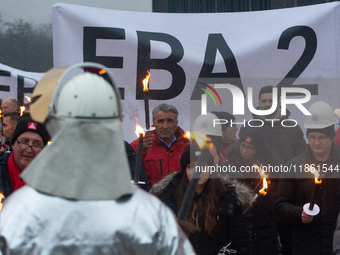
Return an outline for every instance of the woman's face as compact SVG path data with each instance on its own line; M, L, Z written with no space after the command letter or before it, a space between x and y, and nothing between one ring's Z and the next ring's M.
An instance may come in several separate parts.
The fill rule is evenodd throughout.
M247 142L242 141L240 145L240 152L242 157L246 159L253 159L257 153L256 147L251 144Z
M193 175L195 170L196 162L192 162L192 163L187 165L186 168L186 174L189 181L191 180L192 175ZM209 172L201 172L200 178L198 182L197 186L204 186L208 180L209 178ZM202 168L200 167L197 171L201 170Z

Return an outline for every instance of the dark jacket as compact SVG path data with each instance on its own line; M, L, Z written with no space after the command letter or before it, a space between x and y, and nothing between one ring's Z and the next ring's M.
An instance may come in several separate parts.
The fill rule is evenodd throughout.
M201 231L193 233L189 238L197 254L207 255L212 254L217 254L219 250L230 243L231 243L228 249L233 249L237 251L237 254L251 254L251 249L249 235L246 220L241 211L248 206L251 198L251 193L248 188L241 184L232 182L228 180L224 180L227 190L219 196L219 208L217 212L216 218L219 222L218 231L213 237L208 236L204 230L204 219L200 219L199 224ZM182 177L182 172L177 173L172 173L154 185L150 192L157 196L177 214L177 207L176 190ZM200 196L196 195L195 199L204 199L205 195L204 189Z
M265 124L261 127L251 127L246 124L246 127L242 126L239 133L240 138L244 133L250 129L254 129L263 135L265 139L265 144L275 150L286 163L289 160L303 152L306 148L306 143L303 136L303 132L298 124L294 127L286 127L282 126L281 122L285 119L284 125L289 126L295 125L295 122L287 120L290 114L290 113L287 109L287 115L279 117L279 121L275 121L273 125L271 121L264 121L263 118L254 114L253 113L253 118L263 120Z
M296 166L297 172L292 178L285 178L280 180L277 192L276 199L275 208L281 218L294 224L293 243L293 254L319 255L332 254L332 241L333 235L336 225L337 217L340 211L340 180L335 174L336 172L339 176L339 171L335 172L329 171L325 173L321 172L321 178L322 180L321 187L316 196L315 202L320 208L320 213L313 217L312 223L306 224L302 223L301 214L303 210L303 205L310 202L315 185L314 176L308 172L300 171L301 166L304 170L305 164L311 165L312 164L319 165L329 167L331 164L333 168L336 166L340 167L340 163L339 150L333 142L331 153L331 158L324 162L320 162L315 159L309 146L304 153L294 158L286 164L290 166Z
M9 175L7 164L8 159L11 153L4 153L0 158L0 192L2 192L6 199L11 193L12 193L14 189Z
M278 220L274 212L275 194L276 194L278 179L270 177L276 177L274 174L267 172L268 178L267 177L268 187L267 194L264 196L259 196L254 203L253 206L249 212L250 221L253 223L252 227L254 243L255 243L255 254L262 255L268 254L269 255L277 253L277 241L274 221ZM246 160L241 155L239 147L240 143L238 142L229 147L228 154L228 160L225 165L230 164L235 166L239 170L246 166L251 166L256 163L259 166L271 166L280 166L284 164L284 162L276 152L266 145L262 151L263 159L257 158L254 160ZM255 196L263 186L263 182L259 173L255 172L241 172L231 177L236 177L238 181L242 182L254 191Z
M127 142L125 141L126 152L129 164L132 180L134 180L135 171L136 165L136 152L132 146ZM140 164L140 170L139 181L145 182L145 184L140 184L139 187L143 189L148 192L149 192L149 187L147 178L142 164Z
M153 139L152 147L148 149L146 153L142 155L142 163L147 176L148 181L150 187L155 183L160 180L167 175L172 172L177 172L181 169L180 164L180 157L184 150L184 147L188 144L190 144L190 142L187 138L183 137L184 133L182 129L178 127L175 133L177 139L175 143L169 148L164 145L158 138L154 131L150 132L154 134ZM138 139L137 139L131 143L136 152L138 147Z

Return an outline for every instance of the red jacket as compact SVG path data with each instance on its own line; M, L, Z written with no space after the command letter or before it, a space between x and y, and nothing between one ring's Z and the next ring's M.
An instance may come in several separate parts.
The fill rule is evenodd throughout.
M175 143L173 143L170 149L164 145L153 131L150 133L154 133L152 147L144 154L142 154L142 159L141 159L144 169L146 173L150 188L155 183L162 179L165 176L172 172L179 172L181 168L180 163L180 157L183 152L186 145L190 144L190 142L187 138L183 137L184 133L182 129L178 127L175 133L177 139ZM138 147L138 138L131 143L136 152Z

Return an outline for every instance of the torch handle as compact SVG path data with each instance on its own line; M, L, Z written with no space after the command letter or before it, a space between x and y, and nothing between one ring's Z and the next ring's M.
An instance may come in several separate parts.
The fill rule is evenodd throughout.
M194 172L193 176L192 176L187 189L184 196L182 203L177 215L178 221L183 221L185 218L187 214L189 208L192 202L201 173L197 172L194 171ZM208 157L210 153L209 148L205 147L201 150L201 154L198 160L196 166L204 166L207 161Z
M141 158L142 153L143 137L143 133L139 134L138 144L137 151L136 161L134 177L134 183L138 185L140 172Z
M310 210L312 211L314 207L316 195L317 195L318 191L319 190L321 185L319 184L315 184L314 188L310 202L309 209Z
M146 126L146 130L149 130L150 129L150 125L149 108L149 91L145 91L144 94L144 98L145 118Z

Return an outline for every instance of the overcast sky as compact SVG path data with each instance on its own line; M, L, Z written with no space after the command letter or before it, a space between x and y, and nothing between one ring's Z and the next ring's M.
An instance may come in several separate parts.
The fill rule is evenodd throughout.
M47 23L52 23L52 5L56 3L68 3L72 4L96 7L111 9L124 10L135 11L148 12L152 12L152 0L63 0L59 1L51 0L0 0L0 12L4 21L12 22L17 19L22 19L26 22L34 24Z

